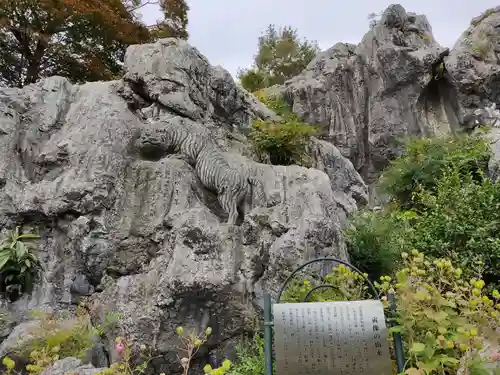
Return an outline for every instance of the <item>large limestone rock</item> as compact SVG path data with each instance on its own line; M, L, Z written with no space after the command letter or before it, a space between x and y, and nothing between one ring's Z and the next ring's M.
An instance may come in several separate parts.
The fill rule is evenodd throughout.
M500 104L500 6L486 10L483 14L471 20L471 24L458 40L446 61L446 68L454 80L466 122L463 124L468 128L473 128L479 125L487 125L492 127L487 136L491 143L492 157L489 164L490 174L495 180L499 178L500 164L500 113L497 108Z
M483 14L473 19L470 26L461 36L454 46L446 60L446 68L455 81L461 103L469 116L472 111L486 107L494 103L500 104L500 6L485 11Z
M309 123L321 125L323 131L322 138L332 142L347 157L352 161L356 169L369 180L399 152L397 145L398 138L410 135L429 135L449 132L459 126L459 106L456 102L452 84L445 74L441 74L439 67L449 51L438 45L433 36L431 27L425 16L406 12L402 5L391 5L385 11L380 20L364 37L359 45L339 43L318 55L301 74L286 83L285 95L296 113Z
M40 232L39 254L46 271L34 292L7 306L11 314L21 321L31 308L67 309L82 297L89 297L93 318L99 322L108 310L118 312L121 316L116 333L134 342L149 345L166 356L154 361L155 372L176 373L175 327L203 329L211 325L213 332L208 348L215 348L252 327L264 291L275 292L286 271L309 258L328 255L346 259L347 255L340 231L346 214L355 208L355 200L363 200L363 183L349 162L327 143L318 142L314 151L322 170L295 166L286 167L257 164L241 155L246 146L245 138L237 130L246 128L253 118L270 118L275 115L248 93L237 86L222 68L212 67L196 49L181 41L166 39L156 43L130 47L126 57L125 80L74 85L62 77L47 78L21 89L0 88L0 223L4 229L21 224L22 230ZM262 184L266 201L254 204L238 226L227 226L225 213L218 204L213 193L205 190L192 166L183 160L161 155L157 160L145 159L134 147L134 140L148 124L148 109L153 109L157 121L192 121L216 142L232 165L253 174ZM5 342L14 342L22 330L21 325ZM12 345L4 344L1 352L8 353Z

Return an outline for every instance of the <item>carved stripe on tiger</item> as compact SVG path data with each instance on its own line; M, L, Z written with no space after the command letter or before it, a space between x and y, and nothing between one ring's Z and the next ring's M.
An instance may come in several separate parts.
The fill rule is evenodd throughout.
M239 216L238 207L243 215L251 210L251 200L253 193L252 188L256 187L259 201L263 203L266 201L264 190L260 181L247 175L241 170L231 167L226 160L222 151L212 140L201 134L181 126L168 123L158 123L142 131L137 143L139 148L152 147L160 148L164 153L173 154L179 154L187 160L194 168L200 180L207 190L215 192L222 207L228 215L228 224L235 224Z

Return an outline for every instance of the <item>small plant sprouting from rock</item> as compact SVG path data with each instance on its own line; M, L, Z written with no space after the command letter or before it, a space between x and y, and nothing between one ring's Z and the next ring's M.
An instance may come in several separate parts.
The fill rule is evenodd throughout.
M97 336L104 337L108 331L112 330L112 329L116 328L120 315L121 314L113 312L110 312L106 313L105 321L103 323L99 324L94 327L94 331Z
M479 25L483 20L487 18L491 15L495 13L495 11L493 8L485 11L484 13L477 17L472 19L471 24L471 25L475 27Z
M2 285L0 285L0 289L5 292L12 286L17 285L21 288L21 292L32 286L32 281L34 274L42 267L35 253L32 244L28 241L39 238L37 234L25 233L21 234L18 226L16 229L9 233L7 237L0 243L0 273Z
M6 375L20 375L20 373L19 372L15 370L15 361L11 359L12 358L6 356L2 359L2 363L6 370L7 371L3 374Z
M249 137L254 151L260 161L269 163L275 165L290 165L294 164L308 166L309 160L307 153L307 145L310 137L317 133L316 127L301 122L281 97L275 96L266 96L261 92L257 92L256 95L261 102L281 116L282 121L254 121Z
M148 364L152 357L150 348L143 344L139 346L139 349L135 354L131 346L123 337L117 337L115 340L115 350L119 357L119 361L112 364L110 367L95 375L133 375L144 374L147 368Z
M28 375L40 375L45 369L53 364L60 359L68 357L73 357L82 359L92 345L92 339L93 331L91 327L90 318L82 309L78 309L77 313L75 317L69 317L61 315L54 315L36 311L32 311L32 316L40 321L39 327L33 329L28 333L33 337L27 344L22 344L13 351L18 356L29 360L26 370ZM10 357L4 357L2 360L3 365L7 368L7 374L18 374L14 371L15 363Z
M192 360L201 347L208 339L212 331L213 330L209 327L201 334L197 334L193 331L186 333L183 327L178 327L176 331L178 335L182 345L178 349L186 354L181 356L179 360L183 369L183 375L188 375L189 373L190 365ZM231 367L231 363L229 360L225 360L221 367L213 369L210 365L206 365L203 370L206 375L223 375L227 373Z

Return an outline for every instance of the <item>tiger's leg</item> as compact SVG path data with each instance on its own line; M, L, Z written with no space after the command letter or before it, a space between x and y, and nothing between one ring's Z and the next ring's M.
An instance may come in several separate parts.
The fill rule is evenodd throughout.
M235 225L237 221L238 217L238 212L236 199L230 191L226 190L218 194L218 199L222 207L228 215L228 221L227 223L231 225Z
M241 197L239 201L240 201L239 205L241 212L243 216L247 215L252 210L253 206L253 196L251 187L249 185L249 188L243 192Z

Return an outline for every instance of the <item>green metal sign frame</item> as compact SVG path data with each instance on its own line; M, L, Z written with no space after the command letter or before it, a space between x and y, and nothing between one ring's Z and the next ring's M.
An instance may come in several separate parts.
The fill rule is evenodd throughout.
M272 302L270 294L266 293L263 297L264 301L264 348L266 375L273 375L273 327ZM289 283L297 273L313 263L326 262L335 262L344 265L360 275L368 285L370 291L375 299L379 300L379 293L373 284L359 269L347 262L339 259L326 257L327 258L319 258L311 260L301 265L294 270L285 281L278 293L275 304L280 303L281 298ZM393 333L393 337L396 361L397 369L398 373L403 372L405 364L403 343L400 333ZM313 288L307 293L302 302L307 302L313 293L319 289L336 288L333 284L321 284ZM394 295L389 295L389 299L391 311L394 315L396 308ZM394 325L390 321L389 326Z

